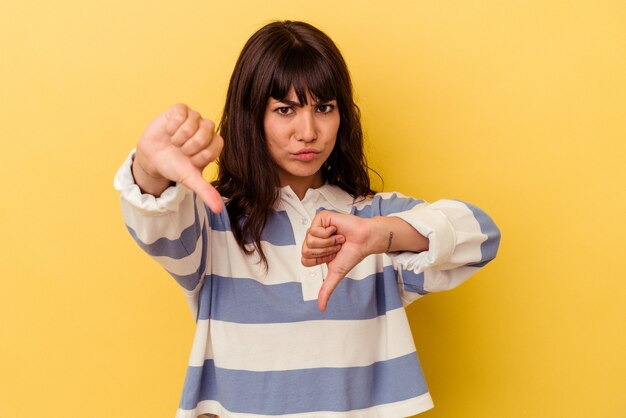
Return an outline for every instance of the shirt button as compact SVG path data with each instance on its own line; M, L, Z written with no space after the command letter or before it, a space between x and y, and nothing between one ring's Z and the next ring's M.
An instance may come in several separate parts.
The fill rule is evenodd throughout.
M311 271L310 273L309 271L309 276L311 277L315 277L316 273L315 275L315 272Z
M302 218L301 221L302 225L308 225L309 221L307 218Z

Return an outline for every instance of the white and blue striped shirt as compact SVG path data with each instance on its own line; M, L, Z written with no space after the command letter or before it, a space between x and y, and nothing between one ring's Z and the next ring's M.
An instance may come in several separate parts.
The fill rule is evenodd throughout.
M256 254L246 255L239 247L231 231L228 213L213 214L194 193L181 186L170 187L158 198L141 193L131 174L132 152L115 177L115 188L121 192L122 209L127 228L138 244L170 273L182 288L197 323L195 335L177 418L194 418L201 414L217 414L221 418L267 417L316 418L346 417L375 418L406 417L430 409L433 405L418 359L404 307L429 292L446 290L457 286L495 257L500 239L499 230L484 212L472 205L455 200L441 200L431 204L394 193L383 193L355 202L345 191L330 185L308 190L302 202L288 186L283 188L262 235L262 246L269 264L267 272ZM316 297L327 271L326 266L304 267L300 262L302 244L308 227L316 212L323 209L364 217L396 216L404 220L429 239L429 250L421 253L393 253L368 256L339 283L324 313L318 310Z

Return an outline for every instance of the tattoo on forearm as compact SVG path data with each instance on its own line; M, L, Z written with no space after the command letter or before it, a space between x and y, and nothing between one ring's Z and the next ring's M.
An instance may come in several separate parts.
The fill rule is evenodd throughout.
M389 234L388 242L388 246L385 252L389 252L390 249L392 244L393 238L393 231L390 231Z

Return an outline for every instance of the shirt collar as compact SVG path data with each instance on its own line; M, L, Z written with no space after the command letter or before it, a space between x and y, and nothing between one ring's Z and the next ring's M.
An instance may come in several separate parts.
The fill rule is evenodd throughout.
M326 201L328 201L332 208L341 213L349 214L354 203L355 199L351 197L348 193L341 189L340 187L328 184L325 184L318 189L308 189L303 200L304 202L314 196L314 194L318 193L322 195ZM293 191L290 186L285 186L280 189L280 199L284 200L299 199Z

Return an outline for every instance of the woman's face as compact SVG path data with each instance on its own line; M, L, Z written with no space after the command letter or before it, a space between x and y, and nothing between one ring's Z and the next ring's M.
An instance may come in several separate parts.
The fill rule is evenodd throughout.
M307 104L302 106L298 102L295 90L291 88L286 98L282 100L269 97L264 116L264 131L270 155L277 167L281 187L288 185L302 198L308 188L316 188L324 185L320 169L331 153L334 147L340 122L340 116L336 100L325 102L315 102L307 92Z

